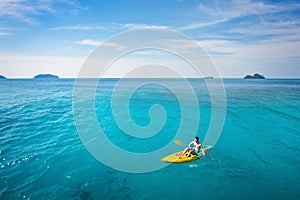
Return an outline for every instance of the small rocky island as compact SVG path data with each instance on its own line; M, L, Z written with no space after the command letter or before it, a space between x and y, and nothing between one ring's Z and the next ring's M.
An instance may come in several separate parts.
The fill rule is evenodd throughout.
M6 79L6 77L5 77L1 75L0 74L0 79Z
M243 78L246 79L264 79L266 78L262 75L257 73L252 76L253 75L247 75Z
M34 79L59 79L59 77L55 75L49 74L40 74L35 76L34 75Z

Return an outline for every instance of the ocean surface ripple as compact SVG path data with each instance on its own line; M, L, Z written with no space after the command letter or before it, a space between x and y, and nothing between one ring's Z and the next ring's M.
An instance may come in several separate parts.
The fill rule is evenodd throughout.
M278 79L256 80L224 79L227 97L227 115L222 134L216 146L209 156L191 163L175 164L154 172L142 174L131 174L114 170L97 161L84 147L77 132L73 117L72 105L73 79L48 80L10 79L0 81L1 94L0 99L0 199L172 199L196 199L218 199L300 199L300 146L300 79ZM135 152L150 152L161 148L173 139L180 123L180 110L177 100L171 92L160 86L150 85L135 93L130 103L130 112L134 121L141 126L148 125L150 118L146 114L151 104L162 103L168 114L163 131L155 137L141 140L125 134L118 128L111 113L110 100L113 88L117 79L104 81L104 88L98 89L95 96L95 111L100 125L114 144L125 150ZM197 134L202 140L208 128L211 115L210 97L204 82L190 79L198 97L201 115L199 128ZM90 87L87 79L83 87ZM110 150L105 150L109 156Z

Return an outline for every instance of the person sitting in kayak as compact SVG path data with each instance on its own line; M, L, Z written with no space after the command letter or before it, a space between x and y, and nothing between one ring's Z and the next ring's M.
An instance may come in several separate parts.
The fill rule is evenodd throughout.
M202 155L205 156L205 152L204 151L201 147L202 147L202 145L199 141L199 137L196 136L195 138L188 146L183 152L180 156L180 157L184 155L188 152L187 156L188 158L191 154L195 154L195 155L199 153L201 148L202 152ZM193 144L193 149L192 147Z

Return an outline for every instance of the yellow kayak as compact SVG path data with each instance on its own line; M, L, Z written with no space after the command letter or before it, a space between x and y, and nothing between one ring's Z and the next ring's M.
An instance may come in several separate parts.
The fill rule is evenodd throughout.
M195 154L191 154L188 158L187 154L184 155L180 157L180 156L183 151L172 154L163 158L162 157L162 161L166 162L175 163L181 163L193 161L198 159L202 157L202 150L200 150L199 154L193 155ZM209 145L203 145L203 147L205 154L207 154L212 150L213 146Z

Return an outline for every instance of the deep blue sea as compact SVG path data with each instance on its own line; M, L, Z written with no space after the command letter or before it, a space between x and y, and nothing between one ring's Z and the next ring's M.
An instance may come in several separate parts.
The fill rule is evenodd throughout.
M163 199L300 199L300 79L270 79L260 80L224 79L227 105L225 123L220 137L213 150L208 156L190 163L172 164L158 170L146 173L130 173L117 170L98 161L85 147L79 135L74 121L73 94L74 79L43 80L23 79L8 79L0 81L0 199ZM149 138L139 138L123 133L116 123L111 108L111 96L118 79L104 79L95 92L95 116L106 135L112 143L127 152L138 153L152 152L162 148L167 144L180 151L184 148L174 143L181 118L181 111L178 100L170 90L159 85L147 84L132 94L128 108L131 120L140 126L146 126L150 123L149 108L155 104L161 105L167 114L164 126L157 135ZM198 135L202 141L209 126L212 114L211 110L211 98L203 80L188 79L198 98L200 117L199 127L193 135ZM126 156L114 155L111 150L100 145L95 147L114 162L114 156L119 156L126 160ZM89 87L91 79L80 82L82 87ZM89 128L89 115L87 111L86 121L79 122ZM169 83L176 86L177 79L167 79ZM195 110L195 105L190 105L190 117ZM139 80L128 79L128 86ZM182 140L185 144L194 138ZM123 88L126 92L126 83Z

